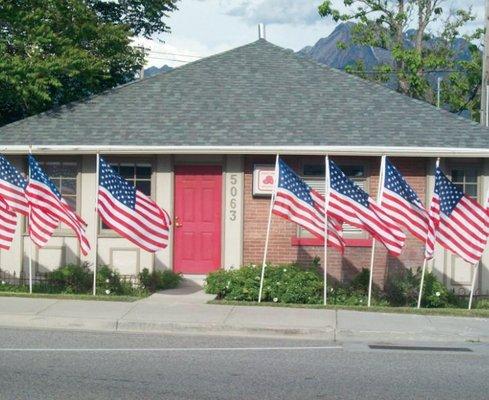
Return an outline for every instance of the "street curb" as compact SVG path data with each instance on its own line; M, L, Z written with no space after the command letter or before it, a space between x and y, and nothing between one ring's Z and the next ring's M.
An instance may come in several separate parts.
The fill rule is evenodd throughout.
M68 330L78 330L112 332L145 333L180 333L214 335L230 335L237 336L241 335L252 336L281 337L308 339L334 340L334 329L293 328L270 328L258 326L251 326L247 327L219 324L178 323L167 322L161 323L111 319L88 319L31 315L14 315L2 314L0 318L0 327L45 329Z

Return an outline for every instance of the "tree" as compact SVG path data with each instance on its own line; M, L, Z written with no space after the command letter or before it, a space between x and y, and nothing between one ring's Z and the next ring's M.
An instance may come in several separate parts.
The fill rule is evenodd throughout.
M168 13L176 10L176 0L87 0L87 3L97 14L104 21L116 24L123 24L129 26L134 35L141 35L148 37L154 33L169 32L169 28L163 18L168 17Z
M397 82L397 90L404 94L434 103L436 97L430 84L429 73L439 70L451 70L462 65L457 65L454 42L460 37L459 29L475 18L470 10L452 10L448 13L441 7L445 0L343 0L345 11L334 8L331 0L325 0L319 7L319 14L323 17L331 17L335 21L353 21L357 23L353 31L353 43L379 47L390 50L394 60L393 65L379 65L372 78L384 82L394 75ZM459 95L462 99L469 94L459 86ZM431 29L435 24L441 28L436 36ZM459 78L463 68L458 69ZM362 75L366 71L357 71ZM447 91L451 85L445 85Z
M482 89L482 80L483 54L480 47L472 42L469 47L470 57L456 62L453 71L445 77L442 83L441 98L443 104L452 112L460 114L466 110L474 121L480 121L480 116ZM469 41L475 40L476 43L480 41L483 35L483 29L477 30L473 35L465 37Z
M147 36L156 32L168 32L169 27L160 19L174 9L176 0L122 0L118 1L76 0L0 0L0 125L73 101L78 100L133 80L144 64L144 51L130 45L135 34Z

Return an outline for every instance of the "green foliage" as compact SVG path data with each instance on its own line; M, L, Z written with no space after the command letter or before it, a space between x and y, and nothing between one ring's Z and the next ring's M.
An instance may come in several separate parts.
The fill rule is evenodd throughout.
M316 267L303 268L295 265L286 265L268 265L265 271L265 277L263 289L262 301L268 302L298 304L323 304L323 275ZM208 275L205 287L207 293L216 294L219 299L246 301L256 301L258 297L260 282L261 267L249 265L235 270L219 270ZM368 270L361 272L355 282L355 286L339 285L329 288L328 296L330 304L357 305L366 304L367 299L366 295L368 286ZM376 299L375 304L382 303Z
M317 267L302 268L296 265L267 265L263 289L262 301L267 302L294 304L323 304L323 276ZM260 283L261 267L254 265L248 265L238 269L228 270L221 269L208 275L206 279L205 292L217 295L218 299L237 301L257 301ZM383 291L374 284L372 294L372 306L416 307L417 303L420 280L420 269L416 272L402 269L390 274ZM367 305L368 296L369 274L369 269L362 269L349 284L336 283L328 287L328 304L360 306ZM451 292L431 273L427 271L425 278L423 301L423 307L431 308L454 307L464 307L465 303L459 299Z
M400 269L389 273L384 288L386 299L394 306L403 306L412 307L416 306L419 292L420 280L418 276L410 269Z
M478 309L489 309L489 299L479 299L475 304L475 308Z
M355 276L351 282L351 285L352 289L362 292L366 293L368 292L369 282L370 273L369 269L365 268L361 268L363 269Z
M159 290L174 288L178 286L182 279L181 275L177 274L170 270L162 270L164 271L154 270L151 273L146 267L138 274L139 281L142 288L152 293Z
M61 105L84 98L132 80L145 62L143 51L131 46L131 39L134 34L150 34L169 30L161 18L174 9L175 0L132 0L120 1L108 0L0 0L0 105L0 125Z
M385 297L391 305L413 307L417 306L421 276L421 269L419 268L415 272L409 269L403 270L399 270L390 274L385 285ZM422 307L430 308L465 307L465 302L457 297L454 293L449 291L436 277L432 272L426 272L424 281L422 302L421 303Z
M99 266L97 269L97 277L96 281L97 287L97 294L102 295L120 295L141 296L147 294L146 290L141 288L137 285L129 281L123 280L118 272L113 270L107 266Z
M155 33L168 32L169 28L163 19L167 17L169 12L176 10L176 6L177 0L127 0L123 1L109 0L85 0L91 9L95 11L100 18L107 22L129 26L134 35L141 35L148 38Z
M171 271L158 271L150 273L148 269L144 269L139 275L139 283L134 283L129 280L123 279L119 273L107 266L99 266L97 269L97 276L96 280L97 288L97 295L124 296L135 296L140 297L145 296L154 291L177 287L181 280L181 276ZM76 265L69 264L46 274L45 279L40 282L34 282L33 287L33 293L60 294L82 294L87 295L92 294L93 288L93 273L88 264ZM28 284L12 284L5 281L0 281L0 291L25 293L29 291Z
M93 275L90 271L88 264L85 263L81 265L70 264L58 268L47 275L48 286L51 286L60 290L60 292L67 293L85 293L89 292L92 285L92 279Z
M472 45L470 60L457 61L455 41L460 37L460 29L476 18L471 11L462 9L446 11L440 5L440 0L387 1L371 0L343 0L344 7L335 8L330 0L325 0L318 8L320 16L332 18L335 22L352 21L356 23L352 33L352 44L358 44L378 47L391 51L395 65L381 65L372 73L367 74L361 64L362 60L357 60L357 64L349 67L347 71L363 78L379 82L386 82L393 77L398 81L398 92L436 104L436 96L430 83L429 71L456 70L443 85L443 102L454 112L469 111L474 119L479 119L477 94L481 85L482 66L480 49L476 45ZM479 29L472 35L464 37L470 42L479 40L483 31ZM412 44L405 40L406 32L413 27L411 36ZM431 33L435 26L441 27L436 36ZM415 27L412 24L411 15L417 15Z

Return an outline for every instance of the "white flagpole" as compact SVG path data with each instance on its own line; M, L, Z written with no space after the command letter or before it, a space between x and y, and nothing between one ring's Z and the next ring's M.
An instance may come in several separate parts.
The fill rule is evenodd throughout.
M474 266L473 278L472 280L470 296L469 301L468 309L471 310L472 307L473 297L475 289L476 277L477 277L478 269L480 262L477 262Z
M29 238L29 292L31 295L33 291L32 272L32 239L30 235L30 223L31 207L29 203L29 215L27 218L27 227ZM31 174L31 170L29 162L28 165L28 178L30 182ZM31 148L29 145L29 154L32 154Z
M424 283L425 272L427 264L427 259L425 256L422 268L422 272L420 286L418 297L417 308L420 309L422 297L422 295Z
M324 213L325 217L324 224L324 264L323 268L324 274L324 287L323 292L324 305L328 304L327 303L327 271L328 261L327 256L328 250L327 252L328 240L328 217L327 213L329 202L329 157L325 155L325 193L324 200L325 198L324 209Z
M98 253L98 204L99 182L99 166L100 156L98 152L96 155L96 188L95 209L94 207L95 215L95 241L94 245L95 257L93 277L93 295L96 296L96 277L97 273Z
M422 296L424 283L425 273L426 268L428 259L427 260L426 254L425 255L425 256L422 269L422 273L419 292L418 297L417 308L420 309L421 305ZM435 163L435 168L438 168L440 163L440 158L437 158L436 165ZM436 245L436 232L435 230L433 239L434 243L434 248ZM430 213L431 204L428 204L428 213ZM432 257L434 263L434 259L435 255L433 252ZM425 243L425 253L426 253L426 241ZM436 186L436 182L435 180L435 184ZM435 178L436 181L436 176ZM435 174L436 175L436 171Z
M279 156L277 153L276 158L275 167L274 186L271 197L267 228L265 245L262 266L260 284L258 302L259 303L261 302L263 289L265 271L268 248L269 237L271 225L272 212L273 208L279 176L278 171Z
M369 282L368 293L368 300L367 304L369 308L371 305L372 290L373 282L373 271L375 255L376 240L373 238L371 255L370 266ZM385 166L385 161L386 157L384 154L381 159L381 163L379 177L379 182L377 198L377 202L380 203L383 190Z

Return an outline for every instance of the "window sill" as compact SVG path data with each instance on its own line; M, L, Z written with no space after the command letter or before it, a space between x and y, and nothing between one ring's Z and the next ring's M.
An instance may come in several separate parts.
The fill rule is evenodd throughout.
M291 237L291 246L301 246L305 247L310 246L323 246L324 240L317 238L305 238ZM344 238L347 247L372 247L372 238Z

